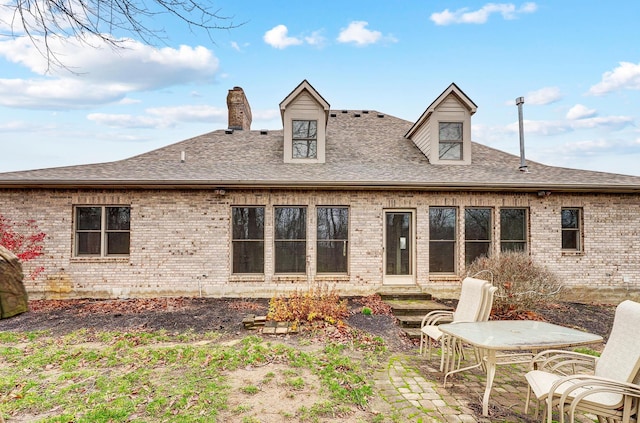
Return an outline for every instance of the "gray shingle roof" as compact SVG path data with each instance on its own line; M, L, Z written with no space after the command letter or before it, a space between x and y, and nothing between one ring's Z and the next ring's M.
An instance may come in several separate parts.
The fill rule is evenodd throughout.
M183 187L187 188L208 187L293 187L329 188L336 187L441 190L525 190L640 192L640 177L554 167L528 161L529 173L518 171L520 163L519 157L476 143L472 143L472 165L432 165L412 142L404 137L413 123L373 111L366 113L361 111L331 112L327 129L326 164L303 164L283 163L283 131L274 129L263 135L259 130L235 131L231 134L218 130L127 159L114 162L5 173L0 173L0 187ZM181 151L186 153L186 162L181 162Z

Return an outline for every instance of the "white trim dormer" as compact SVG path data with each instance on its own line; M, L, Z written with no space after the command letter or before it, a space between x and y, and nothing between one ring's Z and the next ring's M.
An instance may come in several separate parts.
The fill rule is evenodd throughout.
M311 86L307 80L303 80L280 104L280 109L283 123L284 143L284 163L325 163L326 139L326 130L330 107L328 102Z
M429 160L431 164L471 165L471 116L476 112L477 107L456 84L452 83L425 111L404 136L413 141Z

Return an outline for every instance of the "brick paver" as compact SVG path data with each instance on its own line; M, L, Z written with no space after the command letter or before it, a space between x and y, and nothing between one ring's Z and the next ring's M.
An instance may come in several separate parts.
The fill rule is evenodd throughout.
M527 368L525 364L517 365L498 366L490 399L490 417L479 416L485 384L484 372L480 369L475 369L454 375L448 379L446 388L442 386L442 374L439 370L439 359L434 357L431 361L417 354L395 355L390 358L386 368L376 372L374 377L377 392L389 406L396 421L421 423L432 422L476 423L499 422L512 422L515 415L518 422L532 422L540 420L534 418L535 402L530 408L529 416L524 414L524 407L527 391L527 386L524 377ZM593 422L593 417L579 416L576 420L580 422ZM511 415L510 420L499 416Z

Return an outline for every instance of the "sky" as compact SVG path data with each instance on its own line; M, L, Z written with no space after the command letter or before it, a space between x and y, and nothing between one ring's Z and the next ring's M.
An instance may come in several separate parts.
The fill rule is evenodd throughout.
M115 49L91 38L82 43L68 36L50 40L50 45L65 66L49 66L36 47L15 25L11 31L15 0L0 0L0 172L94 163L124 159L227 126L226 98L229 88L243 87L253 113L252 129L282 129L278 105L305 78L336 109L374 110L415 122L436 97L453 82L479 107L472 119L472 140L517 155L520 150L516 98L523 96L525 158L550 165L640 176L640 1L606 2L591 0L517 2L393 0L381 1L287 1L209 0L227 28L208 33L167 15L155 15L146 25L162 31L149 44L129 33L106 34L120 41L121 48Z

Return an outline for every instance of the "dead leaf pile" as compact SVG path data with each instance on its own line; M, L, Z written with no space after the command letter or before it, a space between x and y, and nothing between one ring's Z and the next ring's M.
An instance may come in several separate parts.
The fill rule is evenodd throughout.
M374 313L372 314L393 316L392 308L388 304L384 302L378 294L374 294L372 295L354 299L355 302L360 304L364 307L368 307Z
M29 309L33 312L40 312L63 311L79 315L94 314L136 314L154 311L171 311L189 308L192 304L189 298L138 298L134 299L101 300L83 299L61 300L33 300L29 301Z

